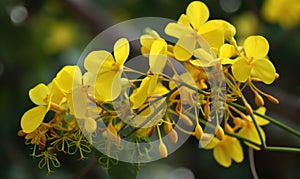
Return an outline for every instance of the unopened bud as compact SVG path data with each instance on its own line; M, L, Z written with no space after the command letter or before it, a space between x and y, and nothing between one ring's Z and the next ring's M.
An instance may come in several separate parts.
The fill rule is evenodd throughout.
M233 122L237 128L239 128L243 126L244 125L244 121L240 118L238 117L234 117L233 120Z
M89 117L85 119L84 123L84 127L87 133L91 133L95 132L97 128L97 124L95 120L93 118Z
M26 134L23 130L19 130L17 134L17 135L21 137L26 135Z
M255 99L255 103L258 107L263 106L264 106L264 101L261 95L256 91L254 91Z
M210 121L210 108L209 101L207 98L204 108L204 115L205 113L204 118L209 121Z
M197 123L197 124L195 128L195 137L199 140L202 138L203 134L203 130L201 126Z
M249 115L253 115L253 111L251 105L248 103L246 101L244 105L246 110Z
M168 135L171 142L173 143L177 143L178 139L178 135L176 131L173 129L172 129Z
M165 134L168 134L173 128L170 120L168 116L167 114L165 119L166 121L166 123L164 123L164 130Z
M161 141L158 148L159 153L161 157L166 158L168 155L168 153L166 145Z
M279 104L279 100L276 98L270 95L265 95L268 100L275 104Z
M202 138L201 136L201 141L209 141L212 137L213 136L207 133L203 133Z
M222 127L218 125L217 127L216 125L216 132L215 130L216 137L220 140L222 140L224 137L224 131Z
M187 116L183 114L179 114L181 115L179 116L182 121L188 126L192 126L193 124L192 120Z
M234 131L230 125L226 122L224 125L225 132L226 131L232 133L234 133Z
M204 147L208 145L211 141L213 139L214 135L206 133L203 133L203 134L200 140L199 141L199 147Z

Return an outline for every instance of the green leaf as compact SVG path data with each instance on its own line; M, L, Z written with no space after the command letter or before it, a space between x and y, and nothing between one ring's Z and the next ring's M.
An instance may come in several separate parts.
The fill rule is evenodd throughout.
M110 168L108 168L108 173L111 179L121 179L119 178L126 179L135 179L137 176L139 169L139 164L131 163L130 163L119 161L118 163L110 166Z

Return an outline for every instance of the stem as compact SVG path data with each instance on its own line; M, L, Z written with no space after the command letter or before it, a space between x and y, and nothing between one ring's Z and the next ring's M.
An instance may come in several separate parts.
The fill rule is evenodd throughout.
M225 134L229 136L234 137L244 142L247 142L260 148L262 148L262 146L261 145L254 142L246 138L240 136L234 133L230 133L225 131Z
M254 118L254 115L251 115L252 120L259 135L260 140L262 144L264 150L266 148L266 144L264 139L263 138L262 134L260 130L260 126L258 125L258 121L257 123L255 116Z
M287 152L300 153L300 148L286 147L278 147L268 146L263 150L268 151L274 151L279 152L277 151L282 152Z
M248 148L249 159L251 172L254 179L258 179L259 178L256 171L255 165L253 148L249 147Z

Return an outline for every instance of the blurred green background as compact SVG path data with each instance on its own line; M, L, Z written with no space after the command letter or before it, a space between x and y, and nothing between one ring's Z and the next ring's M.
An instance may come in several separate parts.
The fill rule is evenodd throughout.
M52 79L61 67L68 64L72 65L77 63L81 53L88 44L96 35L110 26L129 19L148 16L169 18L176 20L191 1L177 0L57 0L50 1L41 0L1 0L0 5L0 80L1 84L0 93L0 165L1 169L0 178L107 178L105 170L96 164L92 157L88 160L82 161L66 156L60 156L62 166L50 175L46 175L46 170L40 170L37 166L37 161L31 158L29 147L24 144L24 139L16 135L20 127L19 123L23 113L33 106L28 97L28 90L40 82L47 83ZM280 105L266 104L269 109L268 114L300 131L299 75L300 65L300 23L290 28L283 28L279 25L269 23L261 15L261 9L264 1L254 0L206 0L205 2L210 9L210 19L218 18L228 20L236 26L238 32L236 37L241 39L248 35L255 34L263 35L269 40L271 48L269 55L281 77L271 86L261 85L262 89L276 96L280 101ZM227 169L220 166L213 160L212 151L199 150L196 139L192 138L181 148L166 159L143 165L138 178L179 178L183 176L187 178L251 178L247 151L245 147L245 161L240 164L233 164L231 168ZM265 152L255 152L256 169L261 178L300 178L300 155L295 153ZM269 145L294 146L300 147L300 140L284 131L273 126L266 126L266 131Z

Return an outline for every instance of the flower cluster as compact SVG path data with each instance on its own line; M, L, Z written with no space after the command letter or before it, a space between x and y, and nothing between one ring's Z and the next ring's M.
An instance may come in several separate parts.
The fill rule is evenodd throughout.
M91 144L102 145L93 140L96 135L100 135L106 139L105 148L109 151L111 146L118 146L122 151L121 140L150 142L153 138L159 138L159 146L151 150L157 150L162 157L168 157L168 147L163 136L167 135L172 143L177 143L179 133L184 133L194 136L199 142L199 146L208 149L213 149L213 156L219 164L225 167L229 167L233 161L242 163L243 157L242 142L256 150L263 149L266 138L262 127L270 122L263 118L266 111L263 100L267 99L274 103L278 103L277 99L259 89L255 83L271 84L278 76L272 63L267 56L269 49L268 41L262 36L249 36L240 47L236 42L234 37L236 32L235 27L227 21L219 19L209 20L209 10L205 4L199 1L189 3L185 14L182 14L176 23L169 23L165 28L165 33L177 39L176 44L169 43L153 30L148 29L148 33L140 36L141 52L148 61L149 67L148 72L143 72L127 67L125 62L129 59L130 45L126 38L121 38L114 43L113 54L105 50L93 51L88 54L84 61L84 69L74 66L65 66L48 85L40 84L29 91L30 100L38 106L26 111L21 120L20 136L25 136L26 144L33 145L33 157L43 157L39 165L41 167L47 166L49 171L51 165L57 168L60 164L57 158L57 152L63 152L71 155L78 152L82 158L91 151ZM247 99L242 92L248 87L254 94L254 99ZM185 72L176 71L174 60L186 68ZM141 76L137 79L130 78L131 73ZM219 91L215 92L212 88L213 84L218 86ZM217 102L213 99L220 93L224 93L223 98L220 94ZM207 132L204 128L210 128L212 132ZM222 78L227 85L221 85ZM252 109L251 103L255 105L256 110ZM166 73L166 67L172 73Z

